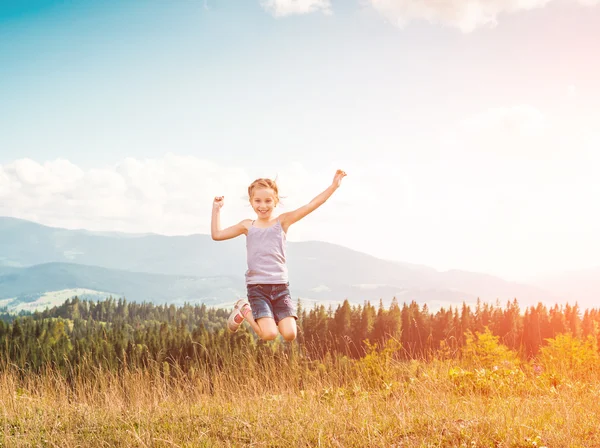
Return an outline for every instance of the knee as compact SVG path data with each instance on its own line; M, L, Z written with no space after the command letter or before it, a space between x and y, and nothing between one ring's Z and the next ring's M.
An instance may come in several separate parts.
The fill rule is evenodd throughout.
M262 331L261 339L265 340L266 341L270 341L274 340L277 336L277 329L267 329Z
M290 329L282 332L282 335L285 341L290 342L295 340L297 336L297 333L295 329Z

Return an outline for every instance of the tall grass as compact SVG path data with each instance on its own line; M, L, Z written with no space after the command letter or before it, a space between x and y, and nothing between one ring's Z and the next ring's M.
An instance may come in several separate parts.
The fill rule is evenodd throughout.
M0 366L0 447L192 447L235 446L432 447L600 447L600 371L586 368L585 376L554 372L509 360L482 358L476 349L460 360L400 361L393 356L396 348L391 346L381 350L373 350L360 360L326 356L321 361L310 361L291 351L285 354L254 353L240 356L227 362L185 372L166 364L153 364L147 369L105 371L85 362L62 374L50 365L39 374L31 374L8 363Z

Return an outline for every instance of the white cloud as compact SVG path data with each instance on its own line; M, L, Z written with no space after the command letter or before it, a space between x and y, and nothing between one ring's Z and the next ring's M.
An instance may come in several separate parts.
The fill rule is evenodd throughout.
M478 189L493 186L513 190L516 196L525 197L534 191L538 192L575 187L571 181L569 185L563 185L565 179L575 179L589 183L595 175L592 171L591 159L587 148L592 137L583 132L580 125L549 117L531 105L519 105L511 107L497 108L490 109L462 120L450 131L442 137L440 144L443 149L439 158L443 166L452 166L456 177L463 180L466 184L477 181Z
M417 1L411 0L368 0L374 9L395 25L401 27L414 20L424 20L432 23L444 25L459 29L466 34L480 27L496 27L500 15L544 7L553 0L424 0ZM597 5L599 0L561 0L565 2L573 2L588 6Z
M19 159L0 167L0 216L10 216L31 220L52 226L70 228L83 228L91 230L142 233L150 232L169 235L197 233L209 233L212 202L215 196L225 196L225 206L222 210L221 222L224 227L254 216L247 200L247 186L258 177L278 177L280 192L284 197L279 213L291 210L306 203L326 188L333 179L334 169L326 167L308 169L296 162L281 167L278 173L265 172L263 167L241 167L221 165L197 157L169 154L162 158L141 160L128 157L113 166L85 170L66 160L58 160L41 163L30 159ZM311 223L296 226L291 239L322 239L320 223L329 216L348 216L351 212L344 204L345 193L337 193L335 199L311 218ZM359 200L362 192L354 189L354 196Z
M107 230L131 232L152 232L168 234L180 234L209 231L211 205L214 195L225 195L230 210L242 209L240 197L250 181L248 175L243 169L218 165L193 157L183 157L170 154L161 159L139 160L128 158L114 166L84 170L68 161L59 160L42 163L28 159L20 159L6 165L0 165L0 215L11 216L34 220L45 224L69 228L84 228L92 230ZM229 215L227 206L224 210Z
M521 105L487 110L461 121L439 141L439 150L426 171L422 171L415 188L416 194L413 210L415 222L442 224L428 235L428 244L436 248L430 257L450 257L444 265L488 272L513 274L530 270L544 270L578 263L577 268L595 263L591 254L600 249L600 241L596 230L600 224L600 213L594 205L598 200L598 164L595 152L597 137L577 121L544 114L532 106ZM410 261L422 262L414 257Z
M264 9L275 17L283 17L291 15L306 14L320 11L326 14L332 14L331 4L329 0L262 0L261 4Z

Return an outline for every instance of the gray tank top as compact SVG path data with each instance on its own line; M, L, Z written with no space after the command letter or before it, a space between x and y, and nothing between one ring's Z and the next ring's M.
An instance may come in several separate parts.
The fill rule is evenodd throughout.
M248 230L246 243L247 251L247 262L248 268L245 275L246 279L246 284L286 284L288 281L288 272L286 262L286 235L282 228L279 219L275 224L266 228L258 228L253 225L254 221Z

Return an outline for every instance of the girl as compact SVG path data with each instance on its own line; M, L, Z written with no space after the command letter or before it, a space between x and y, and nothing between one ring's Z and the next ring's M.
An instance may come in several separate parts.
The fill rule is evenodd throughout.
M211 225L211 235L213 240L220 241L230 239L244 234L248 237L246 243L248 268L245 274L248 300L242 299L237 301L228 320L228 327L231 332L236 332L245 318L257 335L264 340L272 340L276 338L278 330L286 341L293 341L297 334L295 309L288 288L288 272L286 262L286 235L289 227L319 207L339 188L346 173L338 169L331 185L307 204L293 211L274 217L274 211L279 202L278 189L274 181L262 178L255 180L248 188L249 201L257 216L255 220L247 219L225 229L220 228L220 210L224 203L223 197L214 197Z

